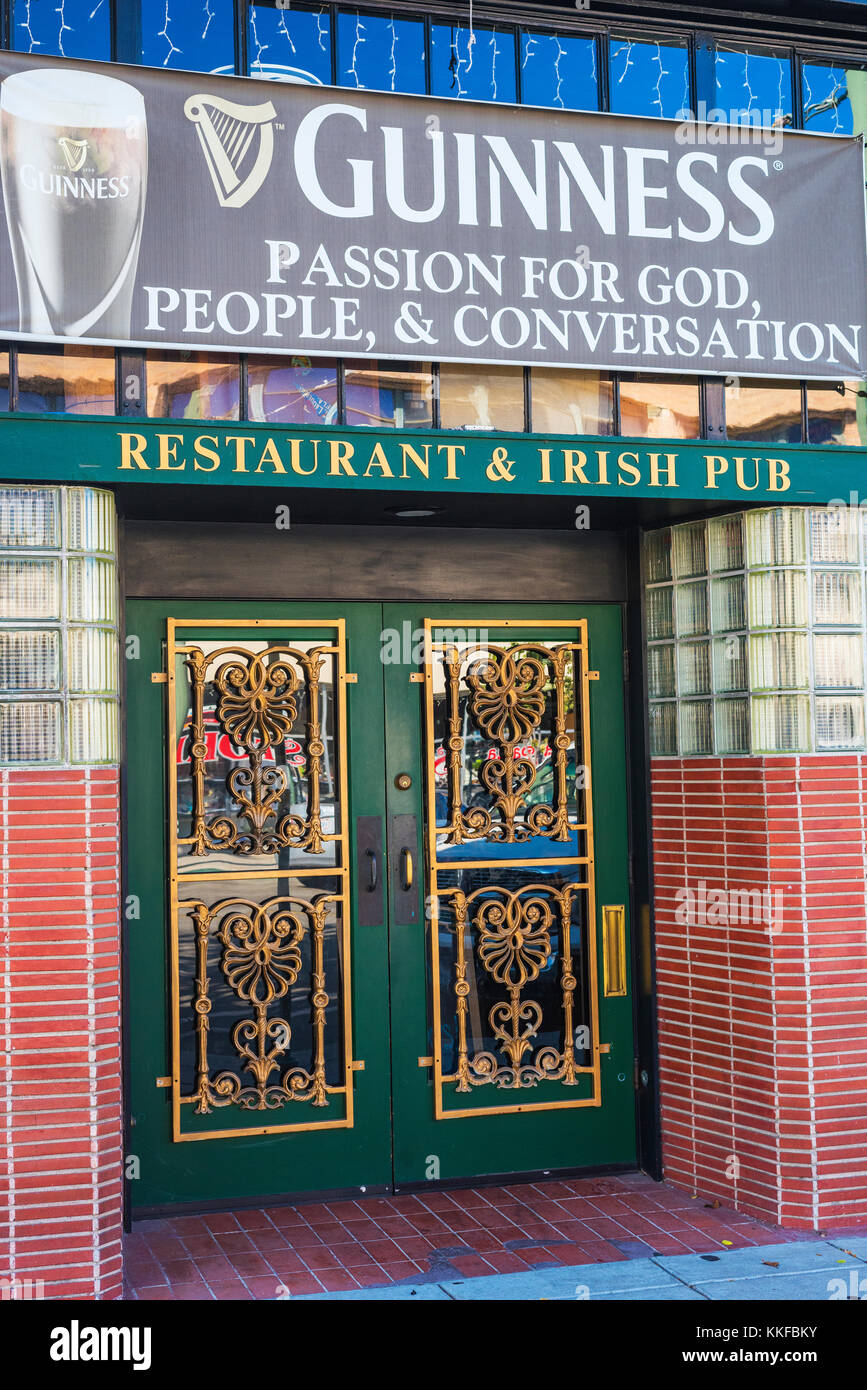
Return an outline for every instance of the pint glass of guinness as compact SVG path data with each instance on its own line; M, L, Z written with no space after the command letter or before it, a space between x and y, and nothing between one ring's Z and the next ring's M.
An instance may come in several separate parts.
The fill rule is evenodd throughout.
M147 182L147 138L144 103L140 92L128 83L93 72L56 67L10 74L0 85L0 162L4 200L18 290L20 331L28 334L120 339L129 338L132 297L139 251Z

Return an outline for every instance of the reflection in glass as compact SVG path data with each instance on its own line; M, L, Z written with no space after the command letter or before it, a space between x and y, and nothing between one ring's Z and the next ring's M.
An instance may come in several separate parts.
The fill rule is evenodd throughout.
M337 79L339 84L347 87L386 90L398 92L424 93L426 80L425 44L424 23L420 20L407 20L355 12L340 12L337 21Z
M833 65L803 62L801 66L801 82L804 130L824 133L846 135L862 133L867 123L867 64L848 62L844 65Z
M440 422L443 429L463 429L523 431L525 427L524 375L522 367L478 365L443 364L440 369Z
M474 25L472 29L458 25L435 24L431 28L431 91L433 95L515 103L517 94L514 35L512 31L499 31Z
M809 439L811 443L827 445L848 445L863 446L867 441L867 383L856 379L843 382L810 384L807 388L807 404Z
M594 111L599 110L599 87L595 38L533 33L521 33L521 83L522 103L530 105Z
M533 368L531 375L531 418L533 431L537 433L590 435L608 435L614 433L614 390L612 377L599 372L552 368Z
M240 385L238 358L223 359L202 353L147 351L146 356L147 416L163 418L210 419L239 419Z
M330 84L332 79L331 52L331 23L328 8L307 9L300 6L279 4L273 0L269 3L250 3L248 11L247 36L248 67L251 76L286 82L319 85Z
M274 638L270 641L184 641L208 657L203 703L204 742L201 829L196 825L197 789L193 736L194 713L193 676L181 654L176 661L176 707L180 724L176 738L179 873L261 870L317 868L337 866L339 775L335 742L335 656L322 652L318 682L311 683L297 657L283 654L288 651L307 653L330 642ZM251 752L263 742L243 701L257 685L257 672L250 667L250 655L266 651L265 667L273 673L273 684L267 684L271 712L266 728L268 740L257 759ZM312 816L314 812L322 843L312 839ZM235 679L232 667L249 672L244 680ZM311 691L315 697L315 708L310 708Z
M725 388L726 426L728 439L745 439L777 443L796 443L802 440L801 394L800 382L795 381L769 382L758 378L735 378Z
M10 360L8 351L0 353L0 411L8 411L10 407L10 397L9 364Z
M399 362L381 362L366 359L345 362L345 424L403 429L414 428L430 428L432 424L433 380L430 364Z
M695 378L674 375L668 376L640 373L628 373L620 377L620 435L660 438L700 438L699 386Z
M689 59L686 39L668 38L663 42L650 42L612 33L609 43L609 91L610 111L622 114L675 118L692 107L689 72Z
M268 1095L268 1112L279 1116L279 1123L303 1123L311 1118L302 1110L288 1115L279 1111L292 1099L280 1088L284 1077L298 1067L311 1078L316 1072L316 1023L312 982L317 930L321 930L325 994L322 1036L325 1086L338 1087L343 1084L342 975L342 933L339 901L322 902L321 927L317 927L315 904L320 895L340 899L340 879L327 876L308 879L287 874L250 880L226 878L183 885L178 908L178 934L180 1013L181 1096L193 1096L202 1082L197 1072L197 1013L194 1007L202 961L197 957L196 920L208 925L204 977L208 983L207 1063L211 1086L221 1074L234 1078L230 1126L240 1125L247 1111L254 1123L262 1122L255 1094L258 1079L247 1061L268 1054L275 1065L269 1070L265 1061L260 1086ZM262 1038L256 1025L260 1018L270 1027ZM249 1019L254 1026L235 1033ZM307 1083L297 1089L310 1091Z
M25 412L114 415L115 411L115 355L113 349L70 345L56 350L44 349L38 352L18 350L18 409Z
M290 358L258 357L248 358L247 391L248 418L255 421L269 421L290 425L331 425L336 422L338 390L337 361L296 356Z
M575 676L577 658L554 642L469 643L452 648L444 635L440 644L434 631L433 693L434 780L438 862L447 866L481 858L502 860L585 855L586 775L577 708ZM565 744L557 746L559 717ZM454 737L460 740L460 750L451 748Z
M714 53L715 105L723 110L731 122L736 123L750 115L752 123L767 127L792 124L792 95L791 64L787 50L740 45L734 47L718 42Z
M151 66L233 74L235 70L234 15L233 0L184 0L183 4L168 5L165 0L141 0L141 63Z
M464 1081L463 1089L488 1082L511 1090L515 1085L534 1086L548 1078L563 1079L567 1067L589 1067L592 1063L592 1047L587 928L587 888L579 870L548 866L511 872L496 866L440 873L438 891L438 939L443 1077ZM467 987L463 1038L456 989L462 975ZM512 999L521 1005L519 1017L509 1008Z
M41 55L51 55L107 61L111 58L111 7L108 0L13 0L11 48L19 51Z

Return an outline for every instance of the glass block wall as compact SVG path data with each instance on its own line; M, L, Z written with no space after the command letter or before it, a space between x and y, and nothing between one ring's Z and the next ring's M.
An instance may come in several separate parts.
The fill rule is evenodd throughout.
M656 756L840 751L865 749L865 583L867 579L867 516L856 507L831 505L824 507L762 509L683 524L648 533L645 539L646 626L651 754Z
M85 487L39 487L5 486L0 487L0 766L105 764L118 762L119 675L115 505L111 492Z

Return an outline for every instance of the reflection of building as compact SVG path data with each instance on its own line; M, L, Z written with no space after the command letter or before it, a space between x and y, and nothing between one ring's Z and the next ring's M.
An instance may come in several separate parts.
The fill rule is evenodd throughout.
M142 1173L124 1172L130 1212L424 1182L416 1156L435 1153L447 1122L452 1181L509 1173L633 1166L787 1227L819 1228L864 1217L865 864L867 536L859 509L823 507L863 485L867 416L863 384L672 374L546 364L421 360L315 353L308 342L285 354L24 342L0 352L0 778L10 1051L64 1050L63 1080L21 1063L18 1126L6 1143L15 1181L14 1236L58 1295L115 1296L120 1286L121 1154L144 1155ZM198 4L64 2L61 36L56 7L5 5L15 47L65 55L237 75L312 84L468 100L671 119L699 105L827 135L862 132L867 118L867 42L816 2L791 21L762 13L761 32L727 9L697 21L684 4L628 18L604 6L476 4L472 34L465 5L423 19L408 6L306 4ZM529 1045L490 1015L504 999L542 1014ZM220 679L185 664L233 644ZM122 1110L121 1038L129 1051L128 1132ZM558 1114L512 1113L515 1092ZM52 1154L52 1173L34 1173L29 1145ZM385 655L406 626L420 650ZM72 1202L86 1212L84 1237L68 1217ZM123 933L128 1003L119 1009Z

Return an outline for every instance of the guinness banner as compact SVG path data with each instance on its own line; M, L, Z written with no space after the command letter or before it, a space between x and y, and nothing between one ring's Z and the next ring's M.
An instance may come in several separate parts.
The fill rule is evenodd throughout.
M867 374L867 267L862 140L750 127L621 117L78 63L1 53L0 148L5 217L0 225L0 337L198 349L582 366L598 368L843 379Z

